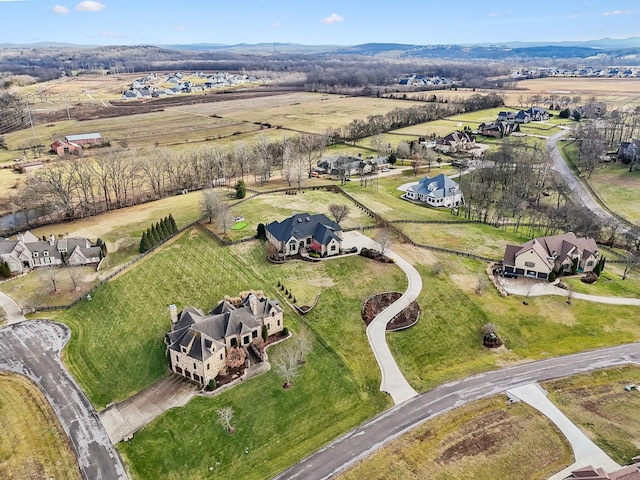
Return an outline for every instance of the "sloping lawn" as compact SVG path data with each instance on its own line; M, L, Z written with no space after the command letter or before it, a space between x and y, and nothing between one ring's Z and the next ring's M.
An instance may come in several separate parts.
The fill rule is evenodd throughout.
M359 317L361 302L368 296L381 290L406 288L406 278L396 266L379 264L359 257L350 257L317 263L298 262L276 265L267 262L262 244L256 241L231 248L222 248L204 232L194 229L184 233L177 240L97 290L90 301L84 301L56 317L72 327L72 339L64 353L65 362L94 405L100 408L111 402L121 400L153 383L168 372L163 338L169 327L168 304L176 303L179 309L191 304L205 310L212 308L225 295L234 295L243 290L261 289L274 298L278 281L290 288L300 304L313 302L317 292L322 292L320 303L304 320L329 348L349 364L358 383L375 384L379 379L379 372L367 343L363 324ZM285 322L293 322L294 315L287 308Z
M485 263L443 255L437 257L442 272L435 274L434 267L423 264L416 265L423 278L423 291L418 300L422 311L420 321L411 329L387 335L391 350L408 380L417 390L422 391L447 381L524 360L533 360L640 340L640 307L606 305L574 300L569 306L563 297L538 297L529 299L529 305L524 305L520 296L500 297L492 286L487 283L480 295L474 293L479 277L488 282L484 273ZM507 349L495 352L483 347L481 341L481 327L488 322L495 323Z

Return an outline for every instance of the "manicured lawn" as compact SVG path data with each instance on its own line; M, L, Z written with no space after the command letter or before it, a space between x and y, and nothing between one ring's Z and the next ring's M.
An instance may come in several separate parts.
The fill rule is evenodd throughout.
M451 249L497 259L502 258L506 244L518 244L526 242L530 239L489 225L476 223L477 224L403 224L399 225L406 234L417 243Z
M5 480L44 479L81 479L80 473L74 453L63 430L47 400L37 386L24 376L0 371L0 419L2 423L2 435L0 435L0 478Z
M416 266L424 279L423 291L418 300L422 310L421 319L413 328L387 336L392 351L407 379L417 390L422 391L447 381L506 365L516 361L538 359L639 340L639 307L613 306L575 300L568 306L563 297L538 297L529 299L529 305L523 305L521 296L501 298L492 286L486 286L480 296L474 293L479 277L487 282L483 263L451 256L430 255L430 260L414 255ZM504 351L492 352L481 345L481 327L488 322L496 324L506 347ZM441 266L439 274L433 274L433 265L436 261ZM393 250L402 251L403 245L396 245Z
M640 392L633 390L628 392L624 390L624 385L637 384L640 378L640 368L636 366L627 366L620 368L601 370L586 374L544 383L543 387L549 392L549 397L564 414L569 418L615 461L622 465L630 464L632 458L638 454L637 438L640 427Z
M598 280L594 284L590 284L583 283L580 279L580 275L573 277L562 278L563 282L570 285L577 292L594 295L620 297L640 298L640 276L636 271L632 271L625 280L622 280L623 267L620 265L608 264Z
M259 289L274 297L278 280L291 290L300 304L311 303L318 292L322 292L320 304L303 320L343 361L349 360L347 369L354 372L352 382L375 386L379 380L379 373L366 340L364 326L359 317L361 302L371 294L392 288L404 290L407 280L397 267L351 257L313 264L297 262L275 265L268 262L261 243L256 241L231 248L222 248L205 233L195 229L186 232L176 240L94 292L91 301L84 301L73 308L58 315L57 319L69 324L72 329L72 339L64 354L66 363L93 403L100 408L113 401L121 400L146 387L166 374L167 370L163 338L169 327L168 304L175 303L181 308L192 304L204 310L212 308L225 295L233 295L242 290ZM286 322L293 321L291 311L287 310Z
M440 172L438 168L432 167L431 172L427 173L423 167L418 175L401 176L392 178L380 179L377 187L375 186L361 187L357 179L347 183L343 188L348 193L365 205L388 220L410 219L415 220L443 220L454 221L465 220L462 216L453 216L448 209L437 209L411 203L400 198L403 193L396 188L404 183L417 182L426 175L436 176Z
M482 122L488 123L496 120L500 111L517 111L504 106L500 107L465 113L449 117L447 119L461 122L465 125L467 125L474 129Z
M342 223L343 228L354 227L364 225L373 225L374 221L341 193L330 192L323 189L315 190L308 188L299 191L294 188L291 188L295 195L289 195L284 192L260 195L247 201L232 207L231 212L233 216L243 216L249 227L242 230L227 232L233 240L252 236L256 234L257 224L262 223L267 224L273 221L281 221L292 215L294 212L299 213L307 212L313 214L323 213L333 220L328 208L332 204L344 204L350 207L349 215Z
M550 476L573 462L573 455L569 444L553 424L531 407L523 403L508 405L504 396L495 396L454 410L427 422L391 443L337 478L341 480L357 480L365 478L369 480L409 480L417 479L442 480L454 479L462 480L522 478L546 480Z

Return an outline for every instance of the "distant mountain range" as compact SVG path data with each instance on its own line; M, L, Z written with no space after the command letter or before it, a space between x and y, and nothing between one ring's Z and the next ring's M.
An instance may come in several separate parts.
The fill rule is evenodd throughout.
M586 60L600 58L623 59L634 64L640 62L640 36L621 39L602 38L597 40L550 42L512 42L489 44L455 44L429 45L382 43L369 43L351 46L335 45L307 45L291 43L270 43L229 45L213 43L174 45L157 45L165 49L200 52L226 52L236 54L266 56L297 55L319 54L323 55L359 55L372 57L405 59L416 58L431 58L468 60L475 59L491 59L498 60L536 58L567 59L581 59ZM0 44L0 49L10 49L25 48L36 49L47 48L58 49L109 48L92 45L77 45L49 42L43 42L32 44Z

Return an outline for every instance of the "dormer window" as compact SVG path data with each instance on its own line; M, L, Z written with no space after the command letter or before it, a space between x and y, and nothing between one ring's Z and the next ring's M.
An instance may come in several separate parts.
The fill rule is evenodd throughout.
M48 257L49 255L49 253L46 249L44 252L43 250L43 255L44 257Z
M39 252L33 252L33 257L36 258L39 256L38 253Z

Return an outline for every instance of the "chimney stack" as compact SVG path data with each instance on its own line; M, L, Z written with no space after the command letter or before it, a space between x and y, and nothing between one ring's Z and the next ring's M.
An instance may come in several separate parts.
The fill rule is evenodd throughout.
M170 306L169 304L169 311L172 324L176 324L178 321L178 313L177 308L175 304L171 304Z
M52 234L50 234L49 237L49 244L52 246L54 246L55 242L55 236Z

